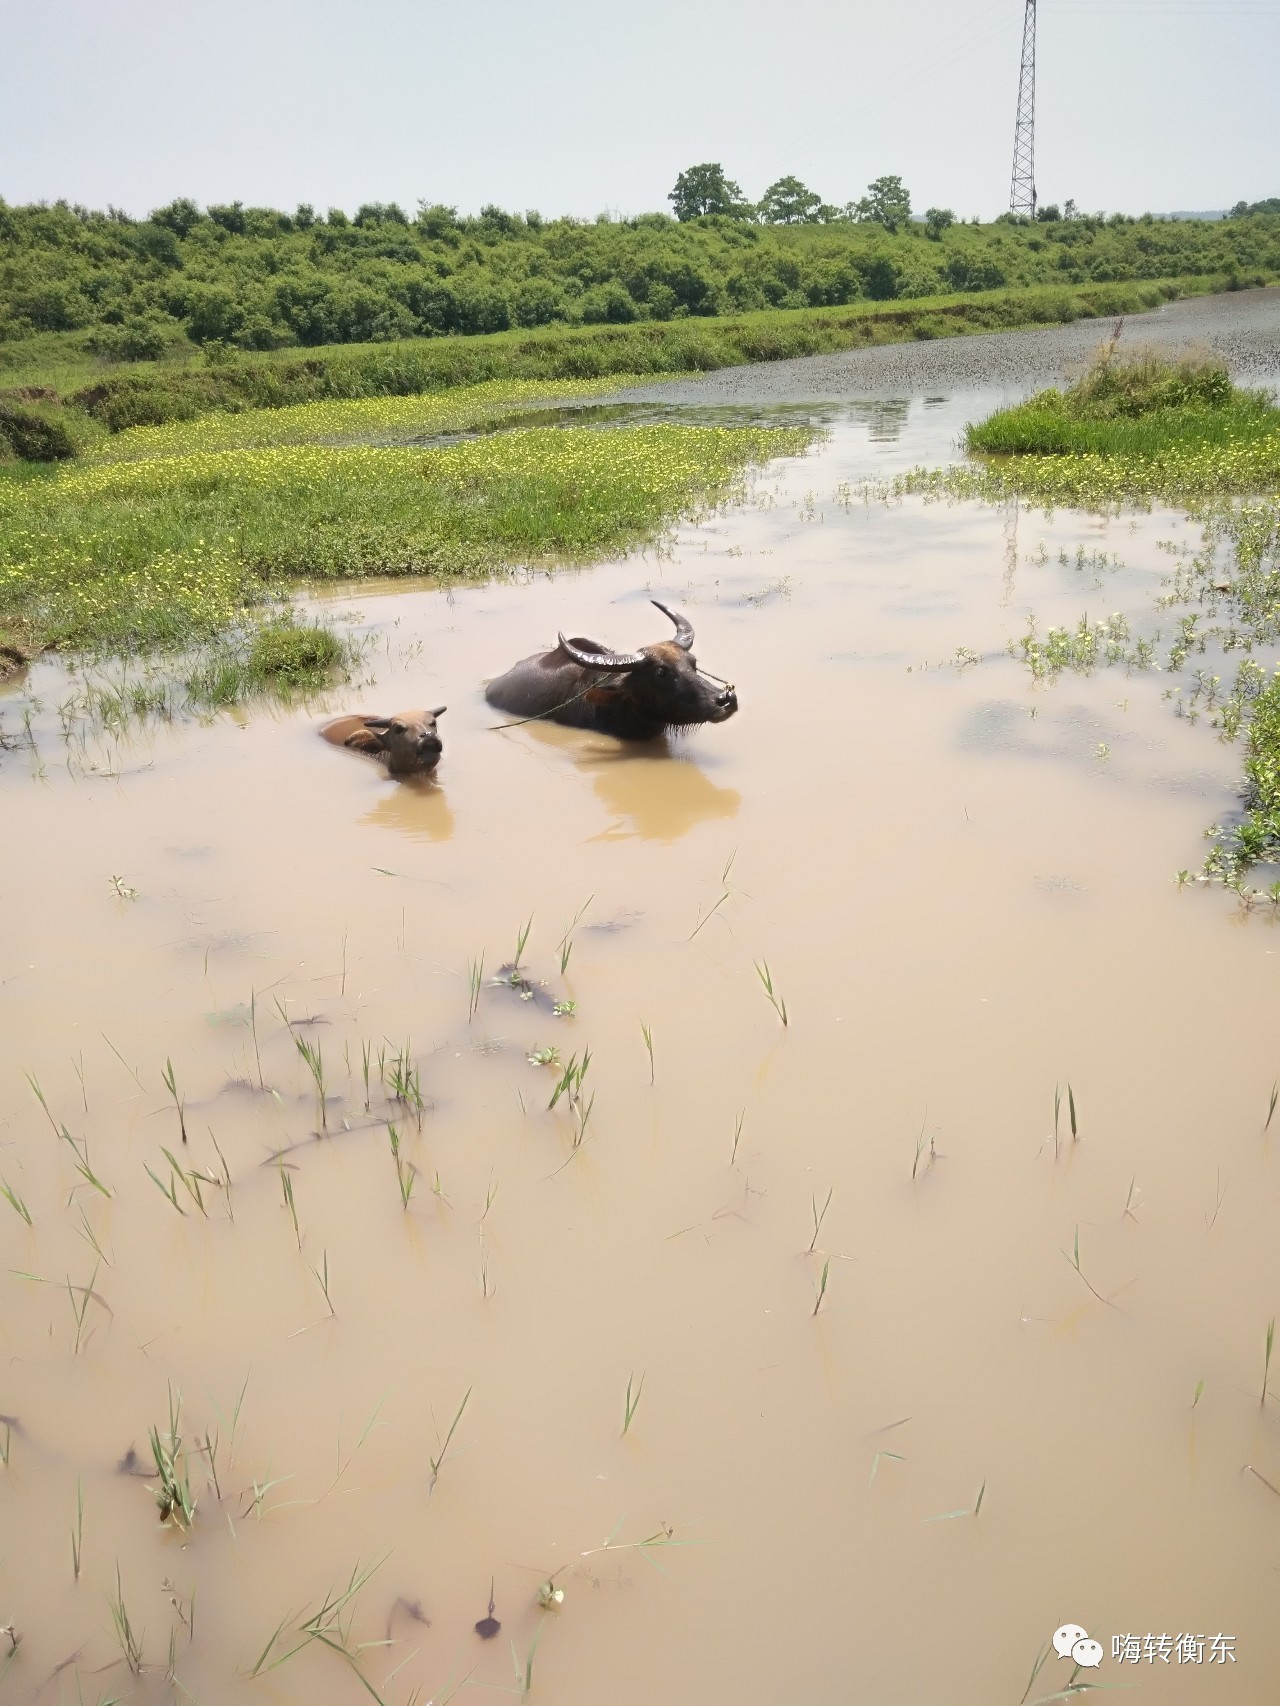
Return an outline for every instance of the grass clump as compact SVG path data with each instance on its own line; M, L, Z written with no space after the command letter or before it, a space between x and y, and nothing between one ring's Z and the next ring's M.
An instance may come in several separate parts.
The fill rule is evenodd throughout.
M1016 495L1050 507L1061 505L1108 511L1126 504L1162 502L1192 505L1231 494L1256 494L1280 490L1280 410L1266 393L1237 388L1222 365L1194 355L1171 361L1144 349L1120 358L1114 336L1067 391L1050 390L967 428L966 447L977 456L993 459L939 469L915 469L895 480L887 492L999 502Z
M291 613L250 629L247 639L243 634L216 645L209 656L188 676L185 684L189 701L196 706L216 709L266 695L284 698L320 691L349 660L349 646L328 628L301 622Z
M1245 766L1245 813L1240 823L1216 846L1206 862L1206 872L1230 877L1258 862L1280 860L1280 668L1254 698L1248 728Z
M318 626L282 621L262 628L256 633L250 647L247 663L248 676L255 684L297 687L317 682L342 659L341 641L330 631Z
M1118 356L1115 338L1096 355L1084 374L1063 392L1052 388L967 428L967 448L979 454L1042 457L1096 455L1141 460L1163 458L1171 452L1230 449L1241 444L1268 443L1273 457L1280 451L1280 412L1266 393L1235 388L1224 365L1195 353L1171 361L1149 349Z
M1229 494L1276 490L1280 483L1280 410L1267 393L1235 387L1223 364L1195 354L1169 360L1149 349L1118 356L1119 329L1067 391L1048 391L969 426L965 443L974 455L998 460L941 469L914 469L894 483L894 492L996 501L1019 495L1040 503L1107 509L1126 503L1192 502Z

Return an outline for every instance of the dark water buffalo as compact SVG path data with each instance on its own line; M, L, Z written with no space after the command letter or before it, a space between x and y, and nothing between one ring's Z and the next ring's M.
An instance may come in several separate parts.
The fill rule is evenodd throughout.
M397 778L431 773L435 768L442 753L442 743L437 731L436 720L448 707L441 706L429 711L420 709L403 711L390 717L350 714L327 723L320 731L326 740L366 754L384 762L390 774Z
M734 687L700 671L691 650L695 632L687 619L654 600L653 604L675 624L675 637L631 653L615 653L586 638L568 639L561 633L556 649L525 658L486 686L487 702L522 719L541 718L610 735L624 740L649 741L669 729L726 721L738 708Z

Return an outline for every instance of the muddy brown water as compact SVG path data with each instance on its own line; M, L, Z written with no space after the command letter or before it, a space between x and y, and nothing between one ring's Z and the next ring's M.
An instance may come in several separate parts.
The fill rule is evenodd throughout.
M0 701L13 749L3 752L0 1173L31 1211L31 1228L1 1202L0 1412L13 1418L1 1481L0 1614L23 1638L0 1687L13 1700L335 1701L368 1698L339 1654L317 1642L249 1680L276 1627L268 1666L355 1571L383 1561L333 1627L385 1701L522 1686L533 1640L533 1696L558 1703L849 1701L1015 1706L1067 1688L1073 1661L1036 1658L1056 1627L1077 1622L1105 1646L1096 1680L1130 1685L1135 1701L1261 1703L1277 1696L1280 1406L1262 1397L1266 1325L1280 1310L1276 1241L1280 1121L1263 1131L1280 1061L1273 1020L1279 937L1269 918L1171 880L1203 855L1202 828L1234 807L1240 753L1169 710L1165 676L1102 672L1037 688L1002 649L1026 627L1121 608L1146 617L1184 522L836 501L840 483L945 452L974 398L842 416L825 448L767 471L750 504L681 530L671 549L582 572L463 590L344 588L326 604L369 636L363 680L317 705L95 739L68 765L55 708L67 685L49 663ZM664 633L650 595L688 611L706 667L736 681L743 709L730 723L645 751L542 725L497 731L479 683L564 629L630 647ZM438 782L403 786L315 737L324 713L447 702ZM168 1424L169 1388L179 1392L196 1514L190 1533L159 1525L147 1481L116 1467ZM1205 1635L1204 1663L1114 1660L1113 1636ZM590 1052L585 1134L534 1051ZM234 1184L169 1203L144 1170L219 1168L216 1137ZM117 1572L145 1669L130 1677L111 1627ZM532 916L524 963L540 999L490 984ZM422 1118L378 1080L406 1048L420 1077ZM111 1196L87 1185L52 1126L66 1126ZM298 1036L320 1051L327 1088L324 1127ZM402 1209L387 1120L418 1183ZM186 1148L163 1076L168 1059L185 1106ZM767 962L789 1025L768 1004L754 962ZM1123 569L1076 568L1076 549L1120 557ZM72 1577L78 1478L84 1504L81 1572ZM22 693L34 693L34 751L20 737ZM470 1019L469 966L483 951L485 985ZM554 1572L564 1605L542 1612L537 1589ZM556 944L586 902L563 976ZM1209 1662L1213 1635L1232 1636L1235 1661ZM196 1444L213 1435L220 1498ZM492 1582L500 1635L481 1641ZM281 1197L282 1152L302 1238ZM624 1439L626 1392L644 1383Z

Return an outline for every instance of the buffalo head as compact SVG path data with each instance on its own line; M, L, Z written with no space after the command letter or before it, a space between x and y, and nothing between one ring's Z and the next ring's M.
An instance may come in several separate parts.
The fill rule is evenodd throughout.
M407 710L389 717L355 714L338 718L323 727L321 732L328 741L368 754L385 762L390 774L397 777L428 774L435 769L442 752L442 743L437 730L437 719L448 707L441 706L431 710Z

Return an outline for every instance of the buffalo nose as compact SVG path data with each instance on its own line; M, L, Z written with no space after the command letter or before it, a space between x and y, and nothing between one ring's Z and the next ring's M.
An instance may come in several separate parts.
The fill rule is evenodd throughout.
M727 710L737 710L737 693L732 689L726 689L719 694L716 701L717 708Z

